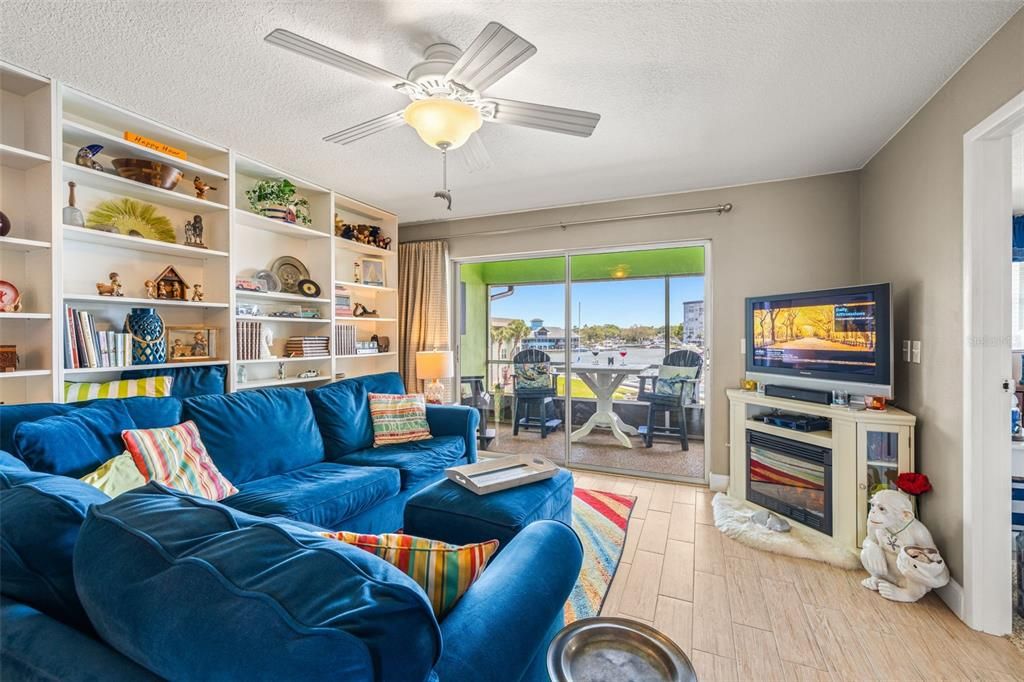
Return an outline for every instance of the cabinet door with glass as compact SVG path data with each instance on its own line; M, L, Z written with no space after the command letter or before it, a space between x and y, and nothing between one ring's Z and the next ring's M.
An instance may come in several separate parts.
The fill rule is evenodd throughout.
M857 510L858 547L867 533L867 515L871 496L879 490L895 488L895 482L899 473L913 471L913 427L904 425L895 425L864 423L859 423L857 427L857 465L858 477Z

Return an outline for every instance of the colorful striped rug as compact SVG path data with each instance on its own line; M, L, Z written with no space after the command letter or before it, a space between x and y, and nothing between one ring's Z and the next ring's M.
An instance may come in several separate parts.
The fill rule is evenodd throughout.
M601 491L578 488L574 491L572 524L584 547L584 557L580 575L565 606L565 624L580 619L598 615L620 561L623 549L628 521L636 499L631 496L619 495Z

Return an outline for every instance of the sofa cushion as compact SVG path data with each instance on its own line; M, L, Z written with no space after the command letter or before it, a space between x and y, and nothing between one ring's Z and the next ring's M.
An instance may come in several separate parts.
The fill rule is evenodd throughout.
M398 471L389 468L348 466L334 463L319 463L304 468L246 483L240 486L238 493L223 500L225 505L258 516L279 516L312 524L327 529L336 529L346 519L374 506L399 493L400 479Z
M441 650L440 630L424 592L401 571L361 550L300 529L286 521L256 518L217 503L181 494L152 483L91 509L80 533L74 559L76 585L86 612L105 641L136 662L166 679L286 679L427 680Z
M172 377L164 375L133 379L126 379L103 382L64 382L64 402L73 403L105 398L109 399L133 397L171 397Z
M349 465L387 467L398 469L401 476L401 486L403 490L416 486L439 475L447 468L460 463L465 454L465 440L459 436L439 436L426 440L366 449L338 458L338 462Z
M340 531L321 533L326 537L338 540L360 548L384 560L398 568L415 580L430 598L435 615L440 620L446 615L480 575L499 545L497 540L458 546L430 539L416 537L402 533L370 534Z
M77 479L24 470L0 468L0 566L3 593L72 626L88 630L90 626L75 589L72 562L73 549L88 507L111 499L95 488Z
M213 500L220 500L238 491L219 471L209 456L194 422L187 421L181 424L164 428L127 430L122 433L124 444L139 472L148 480L154 480L174 489Z
M226 371L227 365L212 365L195 367L189 366L165 369L135 369L122 372L121 377L125 379L145 378L166 375L172 376L174 380L171 389L171 395L180 399L209 394L225 394Z
M38 421L22 422L14 431L15 454L33 470L78 478L91 472L108 460L123 452L121 432L136 426L122 401L116 400L107 401L62 415L47 417Z
M79 409L82 405L71 405L59 403L28 403L30 404L7 405L0 405L0 449L17 455L13 435L14 431L21 422L31 422L40 420L47 417L67 414Z
M369 408L368 393L380 393L401 394L406 392L401 377L396 371L342 380L309 391L309 400L313 407L327 454L333 458L370 447L373 443L373 429Z
M224 476L237 486L246 482L295 470L324 460L323 443L314 418L312 409L303 389L293 388L270 388L220 395L205 395L186 399L183 404L183 420L194 420L211 457Z

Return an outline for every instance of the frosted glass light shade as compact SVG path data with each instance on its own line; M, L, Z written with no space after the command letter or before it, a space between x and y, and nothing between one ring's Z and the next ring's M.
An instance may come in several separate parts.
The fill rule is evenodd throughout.
M416 372L419 380L433 380L453 377L454 372L453 355L451 351L421 351L416 353Z
M455 149L463 145L482 125L482 119L478 110L470 105L453 100L431 98L412 102L404 111L404 120L416 130L422 140L432 147L439 148L444 144L449 144L448 149Z

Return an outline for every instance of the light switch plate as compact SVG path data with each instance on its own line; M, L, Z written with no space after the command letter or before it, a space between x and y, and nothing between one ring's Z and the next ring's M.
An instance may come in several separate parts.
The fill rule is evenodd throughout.
M911 361L911 342L908 340L902 340L902 351L903 359L906 363Z
M746 351L745 338L741 338L740 341L740 351L741 355L745 355Z
M912 362L916 364L920 364L921 360L921 340L914 340L912 343Z

